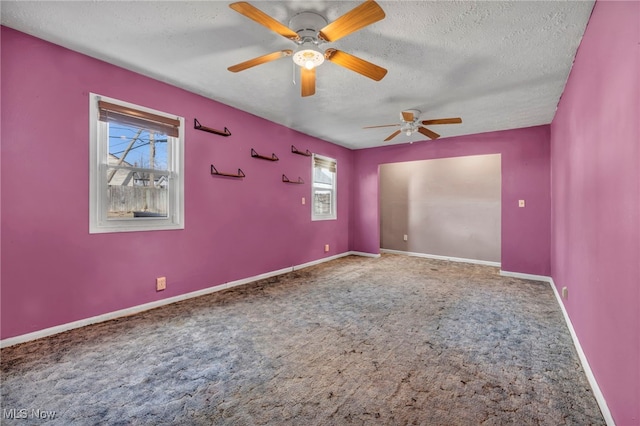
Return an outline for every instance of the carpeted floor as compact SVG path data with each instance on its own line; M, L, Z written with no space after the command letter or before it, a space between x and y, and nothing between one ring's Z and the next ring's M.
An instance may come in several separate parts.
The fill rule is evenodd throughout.
M496 268L387 254L378 259L348 257L259 282L1 350L3 424L118 425L341 425L345 424L422 425L584 425L604 423L579 361L559 308L548 284L502 277ZM36 419L34 410L56 411L53 420ZM8 419L24 414L26 419Z

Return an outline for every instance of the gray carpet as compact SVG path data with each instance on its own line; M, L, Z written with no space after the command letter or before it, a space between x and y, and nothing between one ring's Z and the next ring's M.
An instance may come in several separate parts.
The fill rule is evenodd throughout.
M385 254L379 259L348 257L281 276L12 347L1 350L3 424L118 425L277 425L410 424L433 425L584 425L604 423L579 361L559 308L548 284L499 276L496 268ZM57 413L48 421L34 418L34 408ZM27 413L26 419L7 419L13 414Z

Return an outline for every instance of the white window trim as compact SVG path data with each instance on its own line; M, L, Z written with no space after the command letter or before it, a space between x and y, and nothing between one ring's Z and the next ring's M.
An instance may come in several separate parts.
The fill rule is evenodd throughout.
M89 171L90 182L89 191L89 234L184 229L184 118L123 101L96 94L89 93L89 145L90 164ZM107 129L107 124L98 121L99 112L98 107L99 100L136 109L153 114L180 120L179 135L175 144L171 144L170 155L170 193L167 218L159 218L155 217L128 219L106 219L107 192L102 177L107 175L108 145L105 133Z
M311 158L312 163L311 166L311 209L312 221L337 220L337 170L338 168L336 159L320 155L314 153ZM313 203L315 202L314 196L315 194L314 190L315 186L315 162L314 160L316 157L323 160L328 161L334 162L336 166L336 171L334 175L333 184L333 198L332 211L330 215L319 215L315 214L314 207Z

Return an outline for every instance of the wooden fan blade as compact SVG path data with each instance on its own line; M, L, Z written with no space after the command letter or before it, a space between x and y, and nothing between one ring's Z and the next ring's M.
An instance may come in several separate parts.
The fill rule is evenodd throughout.
M320 30L319 37L328 42L333 42L360 29L384 18L385 14L381 7L375 1L371 0L363 3L340 17Z
M282 36L292 40L300 40L300 37L297 33L247 2L237 2L229 5L230 8L243 15L249 18Z
M445 124L458 124L462 123L462 119L460 118L442 118L444 119L439 119L425 120L421 122L424 125Z
M430 138L431 139L436 139L440 137L440 135L424 127L419 127L418 130L420 133Z
M336 49L327 49L325 52L325 59L330 61L336 64L351 70L379 82L386 74L387 70L360 58Z
M399 130L397 130L384 140L384 141L388 141L392 139L397 136L397 135L401 133L401 131Z
M399 124L392 124L388 125L383 125L371 126L363 127L363 129L373 128L390 127L396 127L401 125Z
M315 94L316 86L315 82L316 78L315 68L310 69L310 70L304 67L300 67L301 85L301 96L303 97L310 96Z
M411 112L406 111L402 111L401 113L404 121L409 122L413 122L414 120L414 114Z
M237 72L268 62L279 59L283 57L290 56L292 55L292 50L287 49L281 51L275 52L251 59L247 61L228 67L228 70L232 72Z

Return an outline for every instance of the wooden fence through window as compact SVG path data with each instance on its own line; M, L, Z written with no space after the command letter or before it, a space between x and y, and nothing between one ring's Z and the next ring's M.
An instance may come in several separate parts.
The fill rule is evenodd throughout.
M149 212L163 214L167 214L168 196L168 188L160 188L136 186L109 185L108 190L108 216L114 216L133 215L133 212Z

